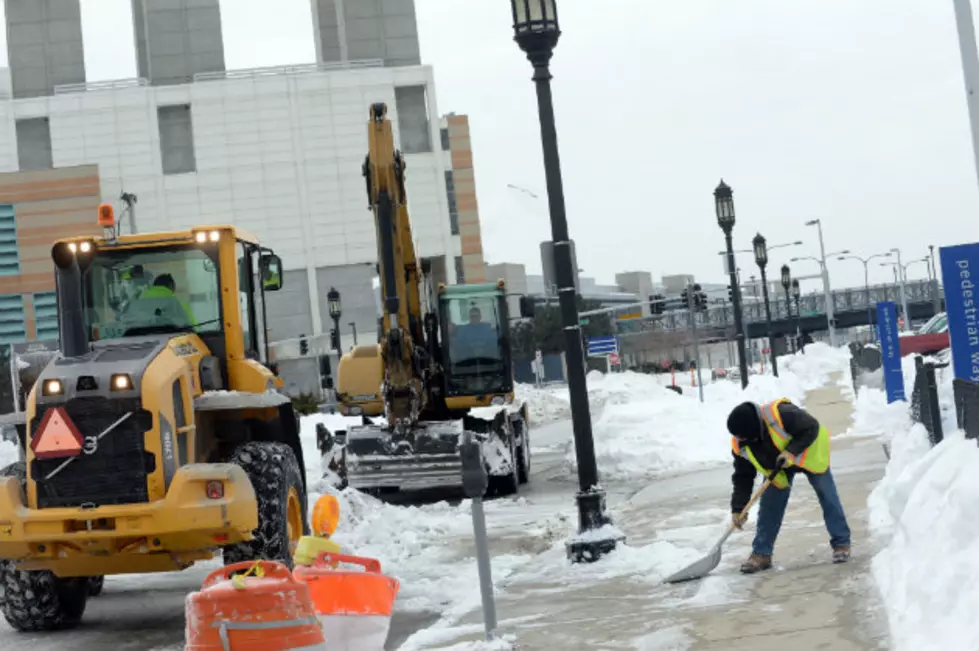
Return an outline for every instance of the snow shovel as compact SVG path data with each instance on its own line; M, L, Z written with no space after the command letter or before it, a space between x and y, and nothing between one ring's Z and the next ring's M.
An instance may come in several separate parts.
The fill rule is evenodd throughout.
M665 579L664 582L673 584L700 579L712 571L720 564L721 559L722 545L736 529L733 522L708 555ZM767 479L754 494L741 512L741 517L745 516L753 505L771 484L774 478L774 473L772 478Z

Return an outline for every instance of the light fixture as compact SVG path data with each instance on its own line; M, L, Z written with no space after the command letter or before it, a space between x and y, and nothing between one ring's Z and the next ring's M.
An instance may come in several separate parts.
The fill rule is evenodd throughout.
M68 242L68 247L72 254L77 253L78 249L78 244L74 242L70 242L69 244Z
M714 192L716 214L718 223L723 230L728 231L733 228L735 221L735 214L733 202L733 190L722 179Z
M760 268L764 268L767 265L768 259L766 240L759 232L753 240L753 246L756 263Z
M220 235L218 231L211 231L208 236L209 240L212 242L218 242L220 237Z
M203 232L197 232L195 236L195 240L199 243L205 243L207 240L207 233Z
M84 241L79 244L79 251L83 253L89 253L92 248L92 243L88 241Z
M63 384L60 379L49 379L44 381L42 388L42 395L47 396L62 395L64 390Z
M112 390L117 391L127 391L133 389L133 385L131 377L127 374L115 374L111 376L110 383Z
M784 264L781 268L781 282L785 290L788 291L792 281L790 268L788 264Z
M341 297L339 292L335 287L331 287L327 294L329 315L335 320L339 319L342 315L341 304Z

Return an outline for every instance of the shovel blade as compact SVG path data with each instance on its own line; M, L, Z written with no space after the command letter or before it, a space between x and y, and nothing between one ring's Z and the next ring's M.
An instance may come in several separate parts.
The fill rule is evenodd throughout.
M721 548L718 546L713 549L710 554L670 576L665 579L665 582L670 584L685 582L699 579L705 576L715 569L720 563L722 555Z

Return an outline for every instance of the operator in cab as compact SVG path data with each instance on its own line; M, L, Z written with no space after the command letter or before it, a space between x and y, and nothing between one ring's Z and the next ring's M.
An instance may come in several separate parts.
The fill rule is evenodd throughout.
M180 325L196 327L198 323L189 305L184 301L176 296L176 283L172 275L168 273L163 273L155 277L152 285L146 288L132 304L130 309L139 313L150 314L175 321Z

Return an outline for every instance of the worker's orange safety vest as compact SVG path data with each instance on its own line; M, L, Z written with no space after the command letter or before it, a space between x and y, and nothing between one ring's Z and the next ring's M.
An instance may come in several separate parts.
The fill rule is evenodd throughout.
M816 440L800 454L792 457L792 464L814 474L824 474L829 467L830 455L830 438L828 430L821 425ZM784 398L760 406L761 414L773 444L781 452L785 450L792 438L784 428L778 406L790 400ZM763 467L756 458L748 445L741 445L736 437L732 437L731 442L733 452L751 462L756 469L767 478L772 471ZM789 486L788 478L783 470L776 475L773 483L776 488L783 489Z

